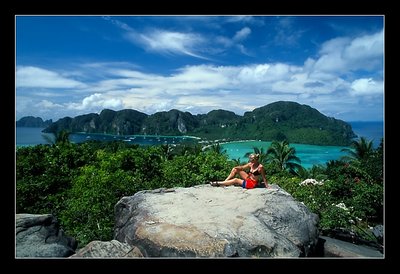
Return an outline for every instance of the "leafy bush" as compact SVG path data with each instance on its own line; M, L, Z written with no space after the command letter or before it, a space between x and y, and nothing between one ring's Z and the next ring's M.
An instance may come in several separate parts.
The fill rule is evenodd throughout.
M201 184L216 180L224 180L233 166L230 165L225 155L216 153L212 151L207 151L196 156L191 154L181 155L183 156L177 156L170 160L163 163L162 169L163 173L162 177L163 187L189 187L197 184Z
M114 215L114 205L124 196L133 195L140 190L164 187L189 187L211 181L224 179L238 162L228 160L226 155L217 149L202 151L197 147L183 146L179 148L172 148L168 146L128 146L120 142L107 143L89 142L81 144L73 144L67 143L18 148L16 152L16 212L38 214L53 213L59 218L66 233L76 238L80 247L93 240L111 240L113 235ZM264 163L269 184L277 184L319 216L320 220L319 228L323 230L338 228L356 229L383 223L383 153L381 146L366 159L347 162L339 161L329 161L326 166L315 166L308 170L299 169L297 175L277 168L272 163ZM303 185L299 184L307 177L322 181L324 185Z
M66 209L59 215L66 233L76 238L81 246L95 239L103 241L111 240L113 236L114 212L114 206L122 196L134 193L139 189L138 185L134 183L132 176L127 172L120 170L110 173L106 169L93 166L86 166L81 169L81 174L74 179L72 188L68 191L68 200L66 204Z

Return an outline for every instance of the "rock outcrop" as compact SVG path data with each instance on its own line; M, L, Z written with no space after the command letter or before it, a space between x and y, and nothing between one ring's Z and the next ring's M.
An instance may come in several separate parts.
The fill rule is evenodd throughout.
M317 227L318 217L303 204L297 201L287 192L275 185L268 189L262 188L248 190L233 186L227 187L212 187L207 184L188 188L162 189L150 191L141 191L130 197L124 197L115 205L115 232L114 239L127 244L138 247L144 257L294 257L311 256L317 244L319 235Z
M93 241L76 251L77 243L72 237L67 237L59 227L57 219L51 214L38 215L32 214L16 214L16 257L59 257L82 258L129 258L152 257L274 257L358 257L369 258L384 257L383 253L375 249L319 235L316 225L318 221L317 216L309 211L303 204L296 201L286 192L274 184L270 189L261 188L248 190L237 187L213 187L206 185L187 188L163 189L139 192L132 196L122 198L115 206L116 222L114 239L110 241Z
M322 257L347 257L351 258L355 257L362 258L383 258L383 254L377 250L371 248L366 246L358 245L343 241L328 237L324 236L320 236L320 239L323 243L323 252Z
M88 244L83 248L78 250L75 254L70 257L73 258L126 258L139 257L143 257L143 256L137 247L132 247L128 244L120 242L116 240L112 240L110 241L93 241Z
M39 215L35 214L16 214L16 257L68 257L75 253L75 249L77 248L77 243L74 238L65 235L63 231L59 228L59 224L56 218L50 214Z

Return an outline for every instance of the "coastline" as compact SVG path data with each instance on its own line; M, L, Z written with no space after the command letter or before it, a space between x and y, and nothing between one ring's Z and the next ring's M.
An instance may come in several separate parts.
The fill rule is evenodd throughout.
M220 140L216 139L218 140L208 141L204 141L207 142L212 142L212 144L208 144L201 149L204 150L205 150L210 147L216 144L224 145L227 144L234 143L249 142L253 142L260 141L262 140L248 139L244 140L228 141L219 142Z

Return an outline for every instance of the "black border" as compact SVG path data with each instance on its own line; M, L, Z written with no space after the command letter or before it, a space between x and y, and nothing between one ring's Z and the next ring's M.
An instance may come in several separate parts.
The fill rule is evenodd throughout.
M5 78L6 86L3 90L7 100L2 109L2 118L6 117L6 131L13 134L5 134L7 155L3 157L2 166L10 177L2 181L6 186L1 203L8 202L1 207L8 213L4 223L12 224L7 232L10 236L3 236L8 241L6 245L11 244L10 248L3 247L8 253L4 256L11 265L20 269L33 270L37 268L44 272L65 268L77 271L90 268L115 271L123 271L120 267L128 267L133 271L143 270L148 271L163 271L177 273L207 271L228 273L269 272L274 270L283 271L293 270L318 271L339 271L344 272L352 269L356 271L365 270L382 270L393 262L394 256L391 249L394 244L390 228L394 226L394 221L390 216L395 208L391 204L394 192L392 188L399 183L391 178L394 161L390 161L389 156L394 154L391 149L397 113L391 114L389 105L395 103L395 100L389 100L389 95L397 91L389 85L393 72L390 68L396 64L392 56L394 50L389 49L397 35L394 32L394 8L381 1L377 3L341 1L289 1L276 3L259 1L231 2L185 2L181 1L149 2L139 2L119 1L97 3L93 2L85 4L81 1L60 1L48 3L29 2L23 3L16 1L1 10L7 14L2 16L2 20L6 19L5 37L2 41L6 41L6 68ZM121 15L129 14L136 15L385 15L385 21L385 116L384 120L385 150L385 250L384 259L326 259L322 258L312 259L197 259L64 259L15 259L15 96L15 24L15 15L47 15L51 14L59 15L102 15L106 14Z

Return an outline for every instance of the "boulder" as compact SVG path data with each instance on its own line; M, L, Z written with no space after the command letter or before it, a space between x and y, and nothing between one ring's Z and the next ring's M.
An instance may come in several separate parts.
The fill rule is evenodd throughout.
M144 257L136 247L132 247L126 243L122 243L116 240L112 240L110 241L93 241L88 244L83 248L78 250L75 254L70 257L73 258L125 258L140 257Z
M57 219L52 214L16 214L16 257L68 257L75 253L75 249L77 248L77 243L75 239L64 234L63 230L59 226Z
M114 239L138 247L144 257L299 257L310 256L313 252L318 241L319 233L317 228L318 216L310 211L304 204L297 201L288 193L275 184L268 188L244 189L236 186L222 187L214 187L207 185L200 185L187 188L161 189L149 191L141 191L130 197L123 197L115 206L115 230Z

